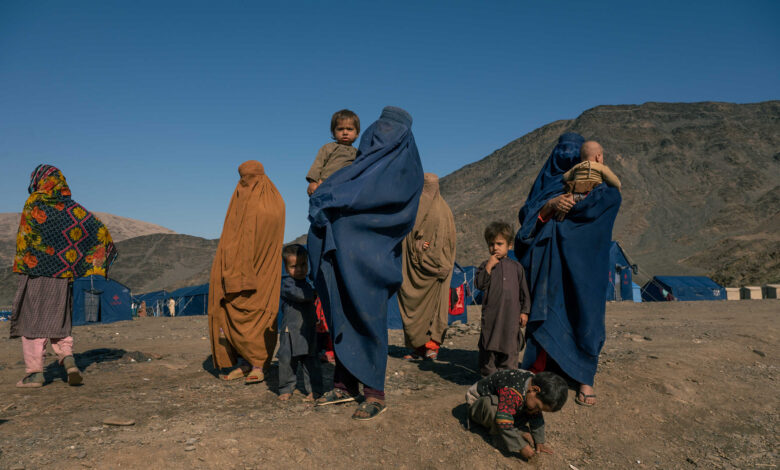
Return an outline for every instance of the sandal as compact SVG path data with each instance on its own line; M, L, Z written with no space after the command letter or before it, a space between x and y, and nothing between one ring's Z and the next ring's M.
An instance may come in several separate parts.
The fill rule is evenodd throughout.
M230 381L246 377L250 371L241 367L237 367L226 374L220 374L219 377L222 380L226 381Z
M342 403L348 402L356 400L357 395L352 395L340 389L334 388L321 396L320 398L316 400L316 406L321 406Z
M356 420L362 420L367 421L375 418L384 412L388 408L384 403L377 401L365 401L360 404L351 417ZM358 416L359 412L365 413L365 416Z
M259 383L265 380L264 374L262 370L258 368L253 368L246 376L245 381L245 385L249 385Z
M25 388L38 388L43 386L44 382L44 376L42 372L35 372L26 375L23 379L16 383L16 387Z
M582 406L591 407L595 405L595 403L588 403L586 400L589 398L596 398L596 394L586 394L582 391L578 391L576 395L574 400L577 404ZM582 397L582 399L579 398Z
M433 361L437 360L438 356L438 350L430 349L428 349L425 354L425 359L428 360L433 360Z

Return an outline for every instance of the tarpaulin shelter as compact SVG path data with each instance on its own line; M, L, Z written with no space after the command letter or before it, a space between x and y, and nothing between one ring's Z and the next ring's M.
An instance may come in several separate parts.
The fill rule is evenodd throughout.
M208 311L208 297L209 283L201 285L186 287L176 290L170 293L168 298L173 298L175 302L175 316L207 315ZM166 313L170 315L166 301Z
M170 298L170 293L165 290L161 290L143 294L135 295L132 298L137 307L141 302L145 302L147 314L149 316L168 316L166 303L166 299Z
M722 287L707 277L701 276L655 276L642 287L642 301L675 301L726 300L726 290Z
M453 289L461 293L457 295L464 295L465 303L464 307L474 303L472 294L473 290L474 274L475 270L473 266L462 267L456 263L453 269L453 275L450 283L451 295ZM388 329L403 329L403 325L396 293L388 301L388 308L387 317ZM448 325L456 321L467 323L467 316L465 307L461 314L448 314ZM470 281L471 287L468 286Z
M77 326L92 323L108 323L132 319L132 303L130 291L127 287L116 281L96 275L76 279L73 284L73 304L72 325Z
M608 277L609 281L607 286L606 299L609 301L630 301L641 302L641 297L637 299L634 295L633 282L633 276L637 271L637 265L631 263L622 248L617 241L612 241L609 253L609 270Z

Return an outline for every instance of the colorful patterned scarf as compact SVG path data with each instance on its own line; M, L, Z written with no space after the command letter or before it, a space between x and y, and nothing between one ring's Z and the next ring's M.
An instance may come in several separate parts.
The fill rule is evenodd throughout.
M75 278L96 274L105 276L117 255L111 236L101 221L82 206L71 199L71 192L61 171L54 166L41 164L33 172L28 190L30 194L24 206L17 236L17 247L13 267L14 272L36 276L63 278Z

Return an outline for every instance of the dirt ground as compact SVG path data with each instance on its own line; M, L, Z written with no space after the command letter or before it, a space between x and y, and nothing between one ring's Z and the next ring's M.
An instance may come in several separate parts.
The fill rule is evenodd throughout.
M387 385L389 410L370 423L350 420L354 404L314 408L297 396L289 402L277 401L275 365L266 383L250 386L217 380L211 367L205 317L151 318L74 329L78 365L84 370L85 386L68 387L53 355L47 357L46 387L26 391L13 386L24 374L20 341L8 339L8 322L0 323L0 469L77 468L184 468L188 469L323 468L479 469L510 468L567 469L637 468L681 469L712 468L776 468L778 464L778 320L780 300L609 304L607 310L607 339L596 379L598 405L589 409L573 403L574 392L561 412L545 414L548 442L555 452L526 462L492 447L492 437L479 429L465 429L464 391L476 378L477 312L470 312L471 324L452 328L437 362L409 362L402 360L402 333L391 330ZM104 426L103 420L111 416L134 420L133 426Z

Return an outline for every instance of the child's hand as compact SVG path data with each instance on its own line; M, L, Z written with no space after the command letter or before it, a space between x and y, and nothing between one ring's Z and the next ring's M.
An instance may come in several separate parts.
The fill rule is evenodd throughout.
M528 314L522 313L520 316L520 325L521 327L525 327L527 325L528 319Z
M430 246L430 242L426 241L422 243L422 249L423 251L427 250Z
M533 448L531 445L527 445L519 451L520 455L525 459L529 459L535 456L535 453Z
M315 182L310 182L307 188L307 192L310 197L316 189L319 185L319 183Z
M491 255L486 264L485 268L488 273L491 273L492 269L499 263L500 259L494 254L495 255Z
M542 443L540 444L536 444L536 453L539 454L544 453L548 454L552 454L553 452L551 448Z

